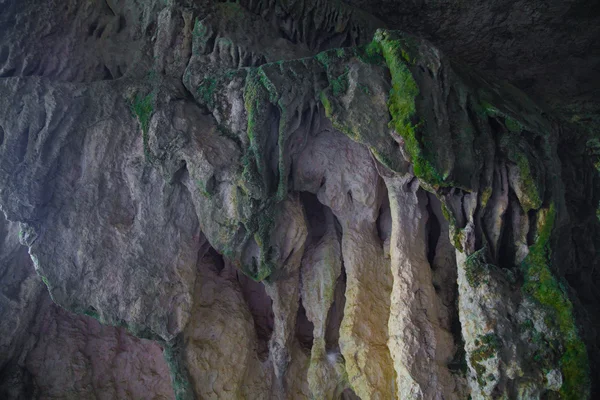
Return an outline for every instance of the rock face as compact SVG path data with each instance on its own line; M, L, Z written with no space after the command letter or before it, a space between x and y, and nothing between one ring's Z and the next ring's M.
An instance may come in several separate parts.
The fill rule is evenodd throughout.
M130 336L123 328L104 326L89 316L77 316L59 307L52 302L41 279L35 273L26 247L18 243L18 225L1 220L2 246L0 254L0 269L3 282L0 313L2 317L0 351L0 397L8 399L111 399L115 398L128 399L148 398L165 400L174 398L168 368L162 355L162 350L156 343Z
M39 6L33 1L3 3L0 84L0 207L10 222L2 224L2 303L0 387L9 398L343 399L593 398L598 375L600 315L597 304L600 182L593 165L600 143L568 113L555 115L510 84L483 75L444 54L427 40L386 27L385 23L350 4L317 0L213 2L209 1L77 1ZM29 274L30 261L56 304L51 303L37 277Z

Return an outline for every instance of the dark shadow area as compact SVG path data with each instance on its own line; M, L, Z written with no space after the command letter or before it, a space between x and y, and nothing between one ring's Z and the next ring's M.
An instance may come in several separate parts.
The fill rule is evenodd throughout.
M296 326L295 324L296 330L295 335L301 346L308 354L311 351L314 339L313 332L314 327L313 323L308 320L305 309L301 301L297 313Z
M272 308L272 301L267 294L263 284L252 280L242 273L238 271L237 276L244 298L248 306L253 318L256 331L258 344L257 349L257 353L260 360L264 361L268 358L269 352L268 344L273 332L274 324L274 316Z

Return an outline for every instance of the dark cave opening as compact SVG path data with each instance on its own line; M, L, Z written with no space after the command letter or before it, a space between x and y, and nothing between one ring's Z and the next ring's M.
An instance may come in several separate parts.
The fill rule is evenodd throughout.
M297 312L295 335L303 350L309 353L312 347L314 339L313 330L314 330L314 326L312 322L308 320L304 306L301 300L300 301L299 307Z
M387 194L387 189L384 185L385 194L382 203L379 210L379 214L376 223L378 236L382 243L382 245L391 238L392 224L391 210L390 208L389 197Z
M466 374L467 368L465 344L462 334L462 325L460 321L458 310L458 296L456 296L456 300L452 311L451 328L451 333L453 337L456 350L452 359L448 364L448 369L454 373ZM458 294L458 285L455 284L455 293Z
M264 285L249 278L241 272L237 270L237 278L244 298L247 304L254 321L254 324L257 337L257 355L261 361L267 360L269 355L269 341L272 335L274 327L274 315L272 307L272 300L267 294Z
M332 213L328 208L320 202L315 194L308 192L300 192L300 199L305 211L308 224L309 237L307 239L307 244L311 242L316 244L325 235L327 227L325 223L326 221L326 212Z
M318 243L326 234L328 229L330 229L332 220L335 231L340 241L342 229L339 221L333 214L330 208L320 202L315 194L308 192L300 192L301 201L304 207L308 224L308 232L307 245L310 243ZM342 261L342 268L341 273L336 282L334 292L333 302L328 311L325 328L325 346L327 352L335 352L339 353L339 331L344 314L346 281L346 275L344 266ZM304 323L305 311L302 302L299 311L298 323ZM310 342L312 347L312 330ZM312 329L312 322L310 325Z
M342 392L341 399L342 400L361 400L359 396L356 395L352 389L348 388L347 388Z
M500 268L511 269L515 267L516 257L515 238L516 240L513 224L514 213L520 211L515 209L515 205L520 208L516 194L509 188L509 200L507 208L505 212L499 241L499 245L497 253L498 257L497 263Z
M211 270L217 274L221 273L225 267L225 262L222 255L220 254L211 246L203 257L210 258L212 262L207 264Z
M434 261L436 253L437 246L440 239L441 231L441 227L440 222L437 217L432 207L432 199L433 195L428 195L429 200L426 207L427 211L429 217L426 224L427 246L427 258L430 266L433 270L434 266Z
M334 300L328 312L327 316L325 332L325 347L327 352L334 352L339 353L340 349L339 346L340 328L344 315L346 283L347 279L345 268L342 263L342 270L340 275L337 280L334 292Z

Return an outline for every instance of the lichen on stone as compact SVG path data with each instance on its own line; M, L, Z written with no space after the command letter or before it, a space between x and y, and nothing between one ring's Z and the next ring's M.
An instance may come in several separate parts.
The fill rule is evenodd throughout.
M483 364L489 359L497 356L497 354L501 347L501 342L495 333L489 333L478 337L475 341L476 346L478 346L475 350L471 352L469 359L471 366L475 369L477 376L476 376L479 383L482 387L486 385L486 380L494 380L495 376L490 378L486 375L487 368Z
M465 262L465 271L467 280L471 286L476 287L482 284L489 283L486 276L488 272L488 265L485 261L485 253L488 249L484 246L483 248L475 252L468 256Z

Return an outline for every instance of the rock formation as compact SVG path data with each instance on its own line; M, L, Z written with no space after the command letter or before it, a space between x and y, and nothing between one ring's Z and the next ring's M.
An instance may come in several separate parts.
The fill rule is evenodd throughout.
M40 277L36 275L25 246L19 243L19 225L1 220L0 225L1 250L0 255L0 274L3 283L0 295L0 316L2 320L0 327L0 397L8 399L76 399L94 398L105 399L133 399L146 398L166 400L174 398L168 370L159 345L147 340L134 338L127 334L125 329L102 325L92 317L72 314L53 303Z
M285 0L223 2L182 0L120 0L48 2L1 1L0 94L0 207L9 222L3 222L0 393L8 398L337 399L583 399L595 397L600 358L598 292L600 182L594 163L600 154L598 109L578 85L565 84L566 98L559 98L560 85L523 84L542 72L541 63L511 75L527 56L494 69L482 56L465 57L473 46L465 25L481 7L449 9L427 2L376 1L380 9L361 1ZM401 8L425 21L460 20L452 37L440 38L451 27L428 28L395 15ZM524 29L516 14L505 22L495 22L501 31ZM546 22L566 10L524 11ZM504 1L485 11L482 22L501 15ZM448 52L465 43L451 58L422 36L426 36ZM51 303L38 277L29 274L30 260L55 304ZM593 41L595 29L576 43L578 48ZM569 12L578 13L582 2L572 2ZM501 39L492 39L492 49L504 48ZM592 117L582 117L578 107L592 110ZM574 37L571 31L545 39ZM497 76L521 85L527 94ZM592 12L584 23L600 19ZM529 35L539 41L544 30Z

